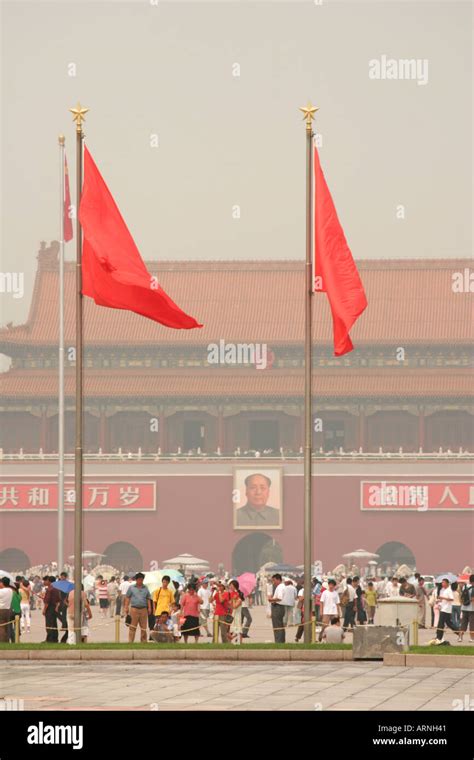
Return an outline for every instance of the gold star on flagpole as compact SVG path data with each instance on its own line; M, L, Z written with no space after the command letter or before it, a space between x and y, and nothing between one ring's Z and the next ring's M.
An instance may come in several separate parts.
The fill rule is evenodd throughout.
M309 101L307 106L298 108L304 114L303 118L306 122L307 129L311 130L312 126L312 120L314 119L314 115L319 109L318 107L314 107Z
M77 125L77 131L82 131L82 123L85 119L85 115L90 109L82 107L79 101L75 108L70 108L69 110L73 115L73 121L75 121Z

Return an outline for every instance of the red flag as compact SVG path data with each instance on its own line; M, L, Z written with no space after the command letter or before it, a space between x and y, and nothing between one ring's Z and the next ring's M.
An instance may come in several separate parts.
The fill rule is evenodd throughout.
M362 283L342 228L320 164L318 152L314 145L314 238L313 291L327 292L333 319L334 352L337 357L354 349L349 334L350 329L367 306L367 301Z
M67 242L73 238L73 229L72 220L69 214L71 206L69 179L67 160L65 153L64 155L64 198L63 221L63 227L64 241Z
M133 311L169 327L177 329L189 329L202 326L195 319L184 312L174 303L148 271L115 202L89 152L85 147L84 164L84 182L79 214L84 237L83 250L83 294L92 297L98 305Z

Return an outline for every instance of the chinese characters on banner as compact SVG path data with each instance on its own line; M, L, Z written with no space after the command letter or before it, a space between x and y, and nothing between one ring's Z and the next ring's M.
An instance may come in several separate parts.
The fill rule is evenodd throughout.
M474 483L467 481L406 481L402 482L386 481L361 481L361 510L376 511L407 511L411 510L422 511L464 511L474 509Z
M85 510L92 511L101 511L156 510L156 485L154 481L86 481L83 485L83 505ZM53 481L28 482L11 479L0 482L0 511L55 511L58 507L58 488L57 483ZM64 492L64 504L65 510L73 510L75 502L74 482L66 480Z

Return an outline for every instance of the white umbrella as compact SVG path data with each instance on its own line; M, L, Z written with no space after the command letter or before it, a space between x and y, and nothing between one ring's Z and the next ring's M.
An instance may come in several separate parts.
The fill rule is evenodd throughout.
M380 555L368 551L363 549L358 549L354 551L344 554L342 558L357 559L367 559L365 560L374 559L372 560L378 559Z
M90 559L107 556L106 555L88 550L86 550L82 552L82 558L85 559ZM67 558L71 559L74 559L74 555L71 555Z
M11 582L14 582L14 576L8 572L6 571L0 570L0 578L7 577L8 577Z
M174 566L172 565L187 567L185 568L200 567L208 567L209 565L208 561L198 558L188 553L184 553L175 557L164 561L163 564L165 566Z

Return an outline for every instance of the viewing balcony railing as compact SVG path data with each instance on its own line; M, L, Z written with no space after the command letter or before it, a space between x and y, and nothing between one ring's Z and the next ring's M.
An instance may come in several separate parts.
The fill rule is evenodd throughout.
M135 451L120 449L114 452L104 452L100 449L96 452L84 452L84 461L164 461L168 462L179 461L201 461L212 462L228 460L237 461L241 460L258 459L298 462L303 460L303 450L295 451L280 449L280 451L266 450L262 451L237 449L233 452L204 452L200 450L183 451L179 449L175 452L163 452L159 449L156 453L142 452L141 448ZM460 448L456 451L440 448L436 451L428 452L420 449L416 452L405 452L402 447L397 452L385 451L381 448L376 452L368 452L361 449L354 451L346 451L341 448L335 451L325 451L321 448L313 451L313 459L318 460L401 460L437 460L441 459L456 460L474 460L474 453ZM57 453L44 453L42 449L37 452L24 452L21 448L18 452L6 453L0 448L0 461L55 461L59 458ZM74 453L69 453L65 455L65 461L74 461Z

